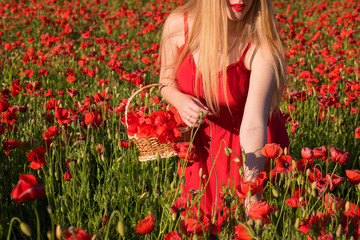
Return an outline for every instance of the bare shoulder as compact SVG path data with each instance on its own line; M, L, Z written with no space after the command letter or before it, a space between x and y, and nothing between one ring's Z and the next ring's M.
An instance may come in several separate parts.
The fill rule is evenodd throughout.
M184 16L182 13L176 12L175 13L171 13L167 18L164 24L162 36L163 38L167 38L174 42L178 45L178 48L184 41L183 42L184 30Z
M247 55L247 59L245 59L245 63L247 63L247 66L252 70L264 69L265 67L268 71L269 70L273 68L272 66L273 56L270 50L267 48L253 44L250 49L248 54Z

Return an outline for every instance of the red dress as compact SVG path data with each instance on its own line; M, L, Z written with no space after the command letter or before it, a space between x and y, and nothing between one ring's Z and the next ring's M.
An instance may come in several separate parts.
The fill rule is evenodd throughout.
M200 189L200 183L203 187L208 179L209 180L200 206L203 213L212 215L218 214L221 207L221 198L223 186L228 186L234 189L240 182L239 167L239 163L234 162L235 155L227 156L224 151L225 146L230 148L240 156L241 156L240 138L239 133L248 91L251 71L244 66L244 58L250 46L250 42L243 52L239 61L227 66L227 90L228 101L231 112L228 109L224 95L221 77L219 79L219 85L220 117L212 116L208 117L201 126L194 139L194 143L198 157L197 161L192 164L188 164L185 170L185 176L184 191L189 192ZM188 55L179 66L177 73L177 83L182 92L195 96L195 82L196 66L192 55ZM283 120L280 115L274 113L272 119L269 119L267 129L267 143L278 143L283 147L289 146L289 141ZM185 14L184 21L185 43L188 37L188 32L187 15ZM199 172L200 168L207 177L200 182ZM206 103L202 97L202 90L198 86L200 101ZM222 217L218 215L219 220L217 224L221 225ZM201 76L198 82L201 84ZM182 51L183 46L178 50ZM178 173L181 174L181 168Z

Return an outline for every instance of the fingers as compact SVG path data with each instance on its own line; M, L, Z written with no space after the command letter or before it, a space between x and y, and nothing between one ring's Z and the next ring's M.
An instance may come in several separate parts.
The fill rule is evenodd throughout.
M198 100L194 98L190 98L189 102L185 104L184 110L182 116L184 122L190 127L197 127L199 123L199 120L207 117L213 115L209 110L209 109L201 104Z

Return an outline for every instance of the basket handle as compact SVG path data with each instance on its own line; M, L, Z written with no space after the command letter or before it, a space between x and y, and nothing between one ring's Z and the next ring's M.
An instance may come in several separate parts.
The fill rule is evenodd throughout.
M127 120L128 120L127 116L131 101L137 94L144 90L148 88L162 86L176 86L175 84L171 83L153 83L155 84L150 84L143 87L139 89L131 95L128 99L125 109L125 122L127 129L128 127L128 125Z

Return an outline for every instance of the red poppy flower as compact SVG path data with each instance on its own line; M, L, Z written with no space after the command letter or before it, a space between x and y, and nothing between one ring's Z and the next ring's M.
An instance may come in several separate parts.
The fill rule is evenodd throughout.
M61 108L56 108L55 111L54 117L58 119L58 123L62 125L67 124L71 123L70 122L70 113L67 109Z
M39 185L34 175L29 175L24 174L20 175L19 180L17 184L13 189L11 193L11 197L15 199L17 199L16 204L18 204L24 201L30 201L41 197L45 195L45 188L43 185Z
M181 197L182 198L178 198L174 203L174 204L171 208L171 212L174 213L179 213L183 211L185 211L186 208L187 198Z
M67 169L64 174L64 180L68 181L71 180L72 177L69 169Z
M280 146L280 144L272 143L270 144L266 144L261 150L261 152L265 157L270 158L277 158L281 156L283 152L283 150Z
M269 205L266 201L262 201L264 202L259 202L252 204L248 212L248 216L254 220L263 220L264 225L271 223L271 222L268 216L269 216L272 211L278 211L278 209L273 206Z
M131 142L128 140L122 140L119 142L119 146L122 148L129 148L127 147L131 146Z
M42 135L44 140L48 140L54 137L55 138L60 132L60 131L56 126L52 126L47 129L47 130L43 131Z
M360 127L358 128L356 128L355 131L355 138L360 138Z
M249 233L248 234L249 230L241 224L238 224L236 228L235 229L235 239L238 240L251 240L252 238L252 237Z
M276 163L276 167L275 168L277 173L283 173L287 175L288 171L290 171L294 170L294 167L292 165L292 157L289 155L284 155L280 157L274 162Z
M136 227L136 231L135 234L147 234L151 232L154 228L154 215L152 214L150 214L138 223Z
M82 229L74 228L73 230L77 240L91 240L91 236ZM68 228L65 232L65 240L75 240L75 239L72 234L69 230Z
M10 106L10 105L7 99L1 98L0 99L0 113L6 111Z
M358 170L346 170L346 176L347 176L350 183L355 184L359 184L360 182L360 171Z
M14 97L19 94L22 90L22 88L20 84L20 79L18 79L14 80L11 84L11 89L12 97Z
M92 128L96 128L103 124L102 120L102 116L99 114L95 112L86 112L84 116L84 123L87 125L92 124Z
M182 238L180 234L176 231L171 232L167 233L164 237L164 240L182 240Z
M195 146L194 146L189 142L181 142L179 143L175 143L173 147L173 148L177 153L178 157L186 160L192 163L196 161L197 157Z
M50 99L46 104L47 112L51 110L56 108L58 104L59 100L55 99Z
M4 141L2 142L5 150L11 150L16 148L23 143L15 140L6 140L8 141Z
M305 147L303 147L301 151L302 158L306 159L310 159L314 157L313 156L314 154L312 149Z
M183 219L180 223L180 228L185 235L189 237L193 235L193 234L197 234L200 238L202 237L204 233L208 231L210 225L210 221L209 218L204 215L202 215L199 220L198 220L191 218Z
M327 148L324 146L321 147L317 147L313 149L313 157L316 158L322 158L326 163L328 160L327 156L328 156Z
M243 202L248 193L249 189L250 190L252 195L256 194L257 193L261 193L266 184L267 176L266 177L266 172L261 172L257 177L255 181L256 182L250 181L246 181L248 182L243 183L243 180L236 188L236 192L241 201L242 202Z
M69 89L71 88L67 89L67 91L68 95L72 98L80 93L79 92L78 90L74 88L75 89Z
M45 165L46 165L45 157L46 149L43 147L38 147L32 151L28 154L28 161L31 161L30 168L35 169L37 169Z
M295 198L291 198L287 199L285 203L289 206L292 207L298 207L299 205L299 198L293 197Z
M332 147L330 150L331 157L334 162L337 162L341 164L345 164L349 161L350 157L350 153L348 152L343 151L339 149Z

